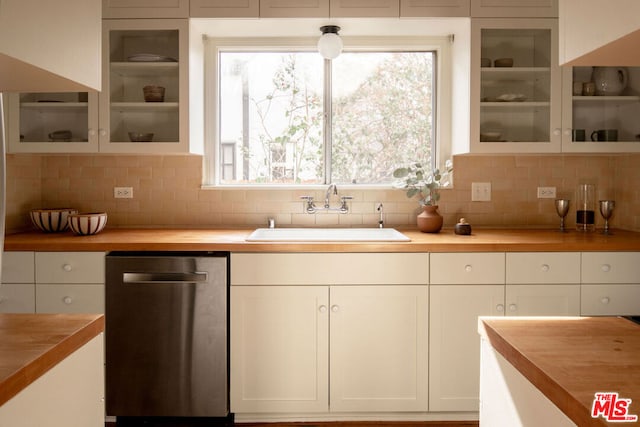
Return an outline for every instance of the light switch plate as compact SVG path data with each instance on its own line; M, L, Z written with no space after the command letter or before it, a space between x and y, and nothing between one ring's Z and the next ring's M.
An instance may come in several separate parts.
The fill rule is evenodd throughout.
M472 188L471 201L491 201L491 182L483 182L481 183L472 183Z

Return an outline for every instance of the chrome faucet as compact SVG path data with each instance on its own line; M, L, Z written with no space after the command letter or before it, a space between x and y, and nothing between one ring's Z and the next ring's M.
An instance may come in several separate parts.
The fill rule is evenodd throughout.
M328 187L325 196L325 203L324 205L325 209L329 209L330 205L329 201L331 194L333 188L333 194L337 196L338 192L337 187L335 183L331 183Z

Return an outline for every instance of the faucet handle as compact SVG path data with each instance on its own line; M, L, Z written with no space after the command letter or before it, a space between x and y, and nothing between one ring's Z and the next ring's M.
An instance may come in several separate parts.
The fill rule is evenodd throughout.
M313 196L300 196L300 199L305 200L306 200L306 207L305 209L307 213L312 214L316 212L316 209Z
M340 212L343 213L347 213L349 209L347 203L348 200L352 200L354 198L351 196L341 196L341 200L342 202L340 208Z

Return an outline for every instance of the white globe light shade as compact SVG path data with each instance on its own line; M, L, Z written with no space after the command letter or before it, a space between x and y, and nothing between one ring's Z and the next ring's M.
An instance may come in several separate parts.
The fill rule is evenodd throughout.
M317 45L319 53L326 59L334 59L339 56L342 51L343 47L343 43L339 35L335 33L324 33L320 38Z

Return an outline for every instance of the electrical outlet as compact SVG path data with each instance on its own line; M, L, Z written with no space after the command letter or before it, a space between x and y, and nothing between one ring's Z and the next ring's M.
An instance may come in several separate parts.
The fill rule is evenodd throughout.
M483 183L472 183L472 190L471 201L491 201L491 182L485 182Z
M114 198L133 198L133 188L131 187L114 187Z
M555 199L556 197L556 187L537 187L537 198L551 198Z

